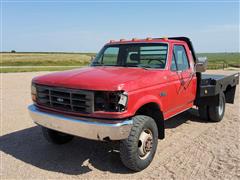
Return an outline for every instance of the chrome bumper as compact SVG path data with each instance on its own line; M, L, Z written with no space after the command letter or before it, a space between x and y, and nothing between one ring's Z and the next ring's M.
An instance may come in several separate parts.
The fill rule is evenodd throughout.
M106 140L108 139L113 140L117 140L126 139L129 135L133 122L131 119L121 120L122 121L106 120L102 121L100 120L88 118L83 118L77 119L57 114L53 114L41 111L34 105L30 105L28 108L31 117L35 123L41 126L69 134L89 139L98 140Z

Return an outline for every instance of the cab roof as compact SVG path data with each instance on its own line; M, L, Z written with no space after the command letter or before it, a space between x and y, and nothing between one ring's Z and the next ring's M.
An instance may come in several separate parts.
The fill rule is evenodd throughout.
M159 43L166 42L164 43L169 42L179 42L182 40L178 40L165 37L159 38L152 38L148 37L144 39L131 38L133 39L129 40L124 39L116 40L110 40L108 44L107 42L107 45L116 44L122 44L137 43Z
M134 39L130 40L121 39L117 41L111 40L106 44L109 45L118 44L122 44L139 43L161 43L165 42L166 43L183 42L187 43L188 46L192 54L193 58L196 63L197 60L196 55L191 41L190 38L186 37L167 37L157 38L153 38L147 37L149 38L142 39L132 38Z

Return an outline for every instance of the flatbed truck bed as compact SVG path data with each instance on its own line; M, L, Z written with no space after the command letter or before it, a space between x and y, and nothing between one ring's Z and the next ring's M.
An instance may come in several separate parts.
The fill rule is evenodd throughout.
M236 85L239 84L239 73L233 73L228 75L216 74L210 74L202 73L200 76L200 81L198 90L197 94L196 103L194 104L201 105L205 104L209 105L218 104L218 96L221 92L225 93L226 101L228 103L234 103L234 97L235 93Z

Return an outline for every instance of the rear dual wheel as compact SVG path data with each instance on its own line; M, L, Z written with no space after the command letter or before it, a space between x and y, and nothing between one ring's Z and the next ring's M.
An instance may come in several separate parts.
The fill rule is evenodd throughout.
M224 116L225 110L225 106L226 102L225 101L225 97L224 93L220 93L219 98L219 103L218 105L214 105L210 106L204 105L199 107L199 114L201 119L207 120L213 122L218 122L222 120Z

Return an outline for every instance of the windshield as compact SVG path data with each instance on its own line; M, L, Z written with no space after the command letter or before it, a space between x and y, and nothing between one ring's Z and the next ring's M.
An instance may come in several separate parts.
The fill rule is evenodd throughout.
M91 65L94 66L113 66L134 67L154 68L158 68L162 69L165 68L167 58L168 46L167 44L161 43L135 43L131 44L126 44L108 45L106 46L101 50L93 61Z

